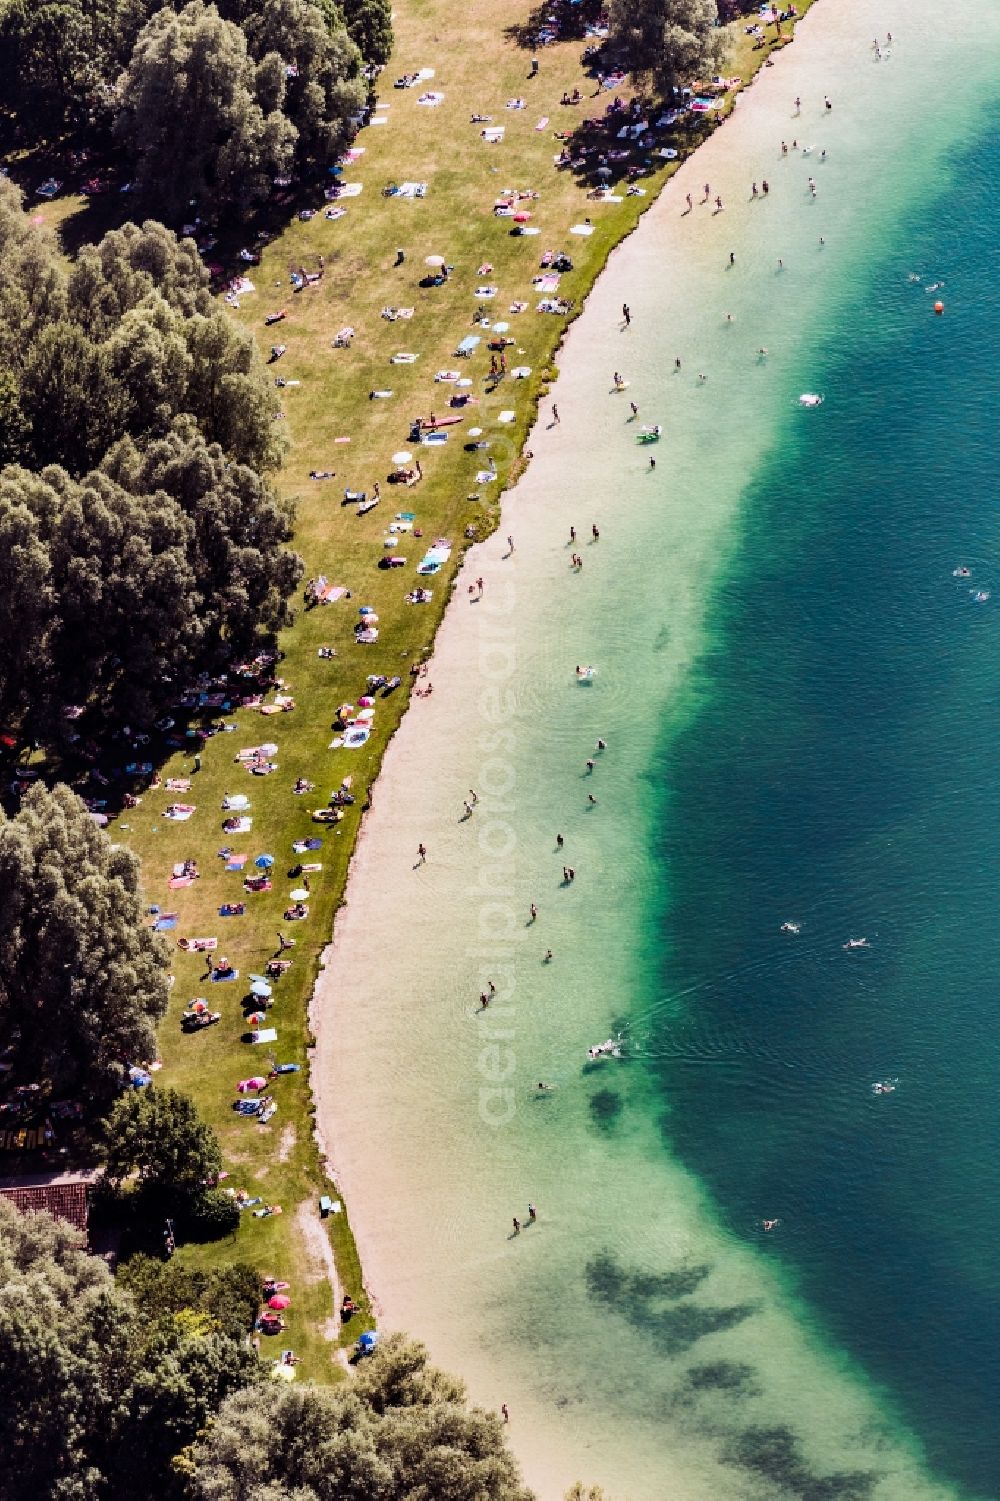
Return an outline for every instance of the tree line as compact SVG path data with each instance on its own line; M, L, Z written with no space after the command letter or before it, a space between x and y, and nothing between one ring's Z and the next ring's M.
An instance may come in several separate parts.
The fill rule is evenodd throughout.
M137 1257L114 1279L103 1262L85 1253L76 1230L46 1214L24 1216L0 1198L0 1491L7 1501L244 1501L399 1501L416 1496L448 1497L452 1501L530 1501L495 1416L468 1406L463 1386L430 1366L424 1348L397 1336L387 1339L350 1383L334 1388L276 1382L248 1340L261 1298L261 1275L248 1264L208 1273Z
M121 150L140 202L171 223L200 214L205 220L248 216L274 194L275 179L304 178L333 166L348 140L366 99L365 66L382 67L392 48L391 0L223 0L165 4L151 0L0 0L0 92L27 145L72 135L80 142Z
M185 678L246 650L277 626L301 573L301 560L289 549L293 509L276 497L263 475L280 459L278 403L251 336L211 300L206 271L193 244L153 221L112 231L66 267L52 238L30 223L13 184L0 179L0 485L0 724L9 735L57 744L74 722L63 715L68 705L91 709L91 721L148 725Z

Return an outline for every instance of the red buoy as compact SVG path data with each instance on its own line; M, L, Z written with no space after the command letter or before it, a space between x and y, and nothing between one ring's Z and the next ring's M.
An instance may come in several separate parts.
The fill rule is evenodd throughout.
M935 314L940 315L944 313L944 303L938 300L934 305L934 310Z

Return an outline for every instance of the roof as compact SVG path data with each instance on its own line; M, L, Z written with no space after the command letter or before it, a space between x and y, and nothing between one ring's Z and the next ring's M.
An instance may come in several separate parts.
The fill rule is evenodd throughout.
M11 1201L21 1213L35 1213L46 1211L57 1217L67 1221L86 1234L88 1224L87 1182L82 1179L55 1183L9 1187L0 1187L0 1194Z

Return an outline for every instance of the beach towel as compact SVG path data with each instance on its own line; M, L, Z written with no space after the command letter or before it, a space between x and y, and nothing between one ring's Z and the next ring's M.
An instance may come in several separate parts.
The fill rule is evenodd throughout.
M253 1031L250 1035L252 1044L257 1045L276 1041L278 1036L277 1029L273 1028L267 1028L265 1029Z
M337 198L354 198L361 195L363 188L363 183L343 183L338 185Z
M489 143L499 143L504 139L505 127L489 127L481 131L482 138Z
M437 91L428 91L417 98L417 104L429 107L437 107L444 101L444 93Z
M593 226L586 224L579 224L571 227L569 232L572 234L585 237L593 234Z
M536 131L543 131L549 122L549 117L543 116L535 127Z
M293 852L299 854L320 849L323 842L321 837L316 836L296 841L292 845Z
M250 804L250 800L248 796L244 794L227 795L224 798L222 804L223 810L230 811L240 811L249 808Z
M242 816L227 820L223 824L223 831L230 834L248 833L252 830L252 817Z
M390 363L395 364L414 364L419 357L417 353L403 352L399 352L390 357Z
M508 409L501 411L498 415L498 420L500 423L507 424L512 423L515 419L515 411Z
M168 881L168 887L175 890L185 888L193 884L194 877L189 875L171 877Z
M241 871L244 867L248 858L247 854L231 855L227 857L224 868L228 872L236 872Z
M532 285L538 289L545 292L553 292L557 290L560 282L560 275L557 273L547 273L533 278Z
M497 286L493 285L480 286L475 289L474 296L481 299L488 299L496 296L499 290Z
M191 817L196 810L196 805L177 804L173 804L165 810L163 816L168 819L175 821L185 821Z
M191 782L191 778L168 778L165 784L166 790L173 792L185 792L190 790Z
M187 938L177 940L177 947L184 951L195 952L207 952L214 951L217 947L218 940L214 937Z
M522 365L513 368L510 372L513 379L524 379L531 375L531 367Z
M512 314L519 314L527 310L529 303L522 301L515 301L510 306L508 311Z
M413 182L408 181L399 185L396 196L408 199L425 198L427 191L427 183Z
M171 914L164 914L156 920L153 926L154 931L160 932L174 930L176 926L179 914L173 913Z
M460 371L443 370L436 373L434 379L436 383L456 383L460 378Z
M234 969L221 974L218 970L213 970L210 978L212 983L223 983L239 979L239 969Z

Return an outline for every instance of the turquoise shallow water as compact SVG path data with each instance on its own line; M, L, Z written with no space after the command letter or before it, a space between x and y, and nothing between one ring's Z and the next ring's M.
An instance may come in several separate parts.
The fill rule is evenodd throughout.
M385 1321L417 1333L484 1403L511 1406L511 1439L543 1501L584 1477L631 1501L916 1501L998 1493L991 1442L994 1283L990 1026L994 602L973 605L967 589L997 586L991 473L995 322L988 223L1000 65L1000 12L963 0L943 23L931 0L820 0L786 59L765 75L610 266L570 338L557 392L563 422L532 435L535 460L508 503L502 534L469 560L488 585L481 607L459 590L432 664L435 695L415 706L390 751L317 1007L321 1119ZM645 419L667 423L654 474L609 386L623 368ZM680 212L707 176L726 198L724 214ZM591 1065L586 1048L621 1028L628 1057ZM891 61L871 61L874 26L898 35ZM583 538L584 572L568 570L570 523ZM539 1224L508 1237L529 1199L539 1204ZM610 741L591 778L583 765L599 734ZM767 204L747 202L751 179L771 179ZM929 284L944 279L945 318L934 318ZM579 661L600 666L587 689L572 676ZM484 1015L476 1000L491 977L499 995ZM623 296L634 308L627 341L617 326ZM872 1081L898 1076L894 1094L873 1098ZM470 785L481 793L473 820L460 816ZM806 389L826 396L815 412L795 405ZM781 157L781 136L815 146ZM842 942L864 934L872 948L847 954Z
M655 777L670 790L669 818L656 848L669 872L660 984L682 1000L664 1007L649 1038L670 1115L666 1138L708 1185L735 1234L745 1234L762 1212L783 1222L767 1249L834 1337L897 1396L935 1465L979 1495L1000 1495L1000 1458L995 1415L1000 1397L1000 1138L1000 1051L995 996L1000 960L996 905L1000 803L996 714L1000 695L996 349L1000 331L991 186L1000 166L1000 112L985 120L977 143L957 156L934 212L910 215L823 347L824 406L811 424L798 424L749 486L744 535L712 602L712 641L689 684L697 704L690 727L657 756ZM940 281L946 316L929 318L927 284ZM873 1098L872 1081L898 1076L895 1094ZM843 941L864 935L872 948L846 954ZM802 924L799 937L778 931L786 918Z

